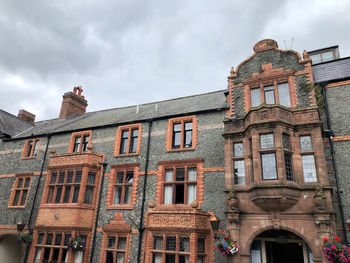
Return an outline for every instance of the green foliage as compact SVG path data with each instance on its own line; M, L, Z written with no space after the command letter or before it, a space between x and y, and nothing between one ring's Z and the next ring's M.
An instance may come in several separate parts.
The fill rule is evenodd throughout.
M322 89L319 84L315 85L309 83L303 82L298 85L308 94L313 90L314 90L315 97L316 99L316 103L321 113L322 112L323 112L325 105L324 106L324 101L322 93Z
M20 243L31 244L33 239L33 236L30 234L24 234L18 237L18 242Z

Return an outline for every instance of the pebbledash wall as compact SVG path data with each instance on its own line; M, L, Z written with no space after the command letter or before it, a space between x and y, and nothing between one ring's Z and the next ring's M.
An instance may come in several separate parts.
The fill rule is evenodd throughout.
M9 257L16 250L26 262L156 262L173 262L171 256L178 262L250 262L253 242L264 242L267 233L290 233L304 243L304 262L323 262L319 249L323 237L344 236L350 213L349 183L350 125L349 112L346 101L350 102L350 73L338 70L349 65L348 60L344 59L313 66L306 52L301 56L297 52L280 50L275 40L265 39L254 45L254 54L230 72L228 89L204 94L136 106L86 113L87 102L82 95L80 86L64 95L59 119L32 123L33 115L22 111L19 117L0 112L0 203L0 242L17 234L16 225L21 222L26 225L23 232L33 229L33 243L29 246L24 244L3 256ZM240 254L225 258L213 249L214 239L229 233L240 244ZM276 178L265 180L261 156L266 153L275 154ZM313 155L316 175L310 182L306 182L303 172L302 155ZM278 96L278 85L288 83L290 105L280 105L282 98ZM261 150L261 136L265 134L272 134L275 143L271 149ZM70 239L76 235L83 239L84 250L67 249ZM300 139L303 135L311 137L312 149L306 152L301 150ZM265 87L273 87L275 103L269 105L265 100ZM285 153L290 154L292 165L292 177L287 177ZM255 107L252 103L252 89L260 89L260 103ZM115 191L120 185L122 190L120 204L116 200ZM234 151L236 145L242 145L244 151L238 157ZM262 263L268 257L266 248L260 248ZM288 134L290 149L286 149L282 139ZM324 96L315 96L315 87L320 87ZM243 168L236 170L235 161L243 161ZM173 195L166 195L166 186L172 186ZM133 172L133 180L126 182L128 172ZM133 131L139 131L134 137L135 146L131 145ZM122 149L123 135L127 144L124 153ZM195 197L190 197L190 190L195 186ZM179 126L180 141L174 140ZM102 163L108 164L105 172ZM219 222L218 230L213 226ZM183 169L185 178L180 177ZM191 180L194 170L196 177ZM244 176L243 181L236 176Z

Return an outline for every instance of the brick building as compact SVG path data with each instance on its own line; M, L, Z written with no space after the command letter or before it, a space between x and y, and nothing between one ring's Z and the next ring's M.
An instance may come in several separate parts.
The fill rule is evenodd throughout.
M0 257L4 263L21 262L143 262L147 263L228 262L258 263L273 262L324 262L319 249L323 238L337 234L347 240L346 229L350 211L349 183L348 178L350 147L350 121L347 104L350 100L350 58L340 59L337 47L303 53L303 58L296 51L279 49L275 41L267 39L254 44L254 54L230 72L227 89L214 92L147 104L86 113L87 103L79 86L64 94L59 118L37 122L34 115L22 109L16 117L0 109ZM240 253L232 257L223 257L213 250L214 239L229 233L240 244ZM21 233L34 233L31 245L17 243L18 228L22 227ZM71 238L78 236L84 248L80 250L68 248Z

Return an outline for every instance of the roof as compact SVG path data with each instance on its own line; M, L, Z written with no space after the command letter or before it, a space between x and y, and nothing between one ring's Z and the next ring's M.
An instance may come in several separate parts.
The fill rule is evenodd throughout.
M350 57L346 57L348 58L344 58L318 64L312 66L312 69L315 83L318 83L327 81L331 81L336 79L340 79L349 78L350 76Z
M68 117L64 119L55 119L37 122L35 124L32 128L20 132L11 138L19 138L37 136L47 134L65 132L76 130L83 130L105 126L136 122L146 121L150 119L166 118L167 117L191 114L198 112L219 110L223 110L227 109L226 99L224 94L225 90L218 91L202 94L162 101L132 106L85 113L81 115L76 115Z
M34 125L28 122L21 119L16 116L9 113L0 109L0 135L4 134L11 137L18 133L28 129L34 126Z

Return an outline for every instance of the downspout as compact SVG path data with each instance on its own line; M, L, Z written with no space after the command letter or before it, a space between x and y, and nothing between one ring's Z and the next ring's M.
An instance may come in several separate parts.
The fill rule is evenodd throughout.
M102 193L104 181L105 174L106 168L108 164L104 162L99 163L103 166L102 178L101 179L100 189L98 201L97 205L96 218L94 228L93 236L92 249L90 259L90 263L94 262L93 261L93 258L95 246L96 240L96 234L98 223L99 214L100 210L100 205L102 197Z
M329 113L327 98L327 93L326 88L327 82L321 82L320 85L322 89L322 94L324 99L325 109L326 118L327 122L327 126L329 131L328 133L328 137L330 142L330 146L332 158L332 162L334 169L335 180L336 180L337 195L339 202L339 206L342 224L344 238L345 244L348 244L348 239L346 227L343 205L342 201L340 188L339 181L337 166L335 156L333 137L334 134L331 128L331 123Z
M31 225L31 221L33 212L35 205L40 184L40 182L42 178L44 166L46 159L51 136L50 134L47 134L47 138L48 138L46 147L43 160L42 163L38 181L35 191L33 202L30 213L27 225L29 230ZM28 245L25 251L24 262L27 262L27 259L29 250L29 246Z
M146 194L147 178L149 162L149 156L150 142L151 136L152 122L153 124L152 119L148 121L149 125L148 135L147 146L146 155L145 170L143 188L143 194L142 198L141 211L139 227L138 228L139 232L138 251L137 258L137 262L140 263L141 259L142 242L143 234L143 233L145 229L143 226L144 211L144 207L146 199Z

